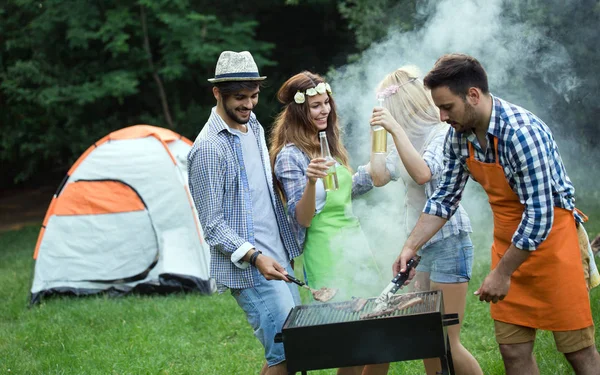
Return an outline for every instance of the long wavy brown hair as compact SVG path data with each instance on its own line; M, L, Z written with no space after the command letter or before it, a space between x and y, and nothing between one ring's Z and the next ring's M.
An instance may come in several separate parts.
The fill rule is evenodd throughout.
M311 158L320 157L320 145L317 128L310 117L310 111L307 100L301 104L294 102L294 95L299 91L305 93L307 89L314 88L320 83L325 81L320 75L307 71L303 71L290 78L282 85L277 94L277 99L285 106L276 118L270 136L270 160L273 171L276 158L279 153L286 144L292 143ZM328 116L326 132L331 154L339 162L349 168L347 151L340 140L340 129L337 116L335 102L332 96L328 93L331 110Z

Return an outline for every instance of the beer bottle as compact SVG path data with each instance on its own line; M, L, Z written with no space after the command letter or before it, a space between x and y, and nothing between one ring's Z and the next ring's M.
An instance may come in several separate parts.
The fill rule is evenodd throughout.
M381 126L372 126L372 152L376 154L387 154L387 133L386 129ZM383 98L379 96L379 106L383 108Z
M327 176L323 178L323 182L325 191L333 191L338 189L338 182L336 169L336 165L334 164L327 170ZM328 143L327 136L325 131L320 131L319 135L321 150L321 157L327 161L325 162L335 161L332 157L330 151Z

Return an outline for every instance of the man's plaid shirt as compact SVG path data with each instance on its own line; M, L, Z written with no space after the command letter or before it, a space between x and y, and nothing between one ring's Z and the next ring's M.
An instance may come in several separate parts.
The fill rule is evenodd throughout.
M470 175L466 163L468 156L468 142L473 142L476 160L492 163L495 161L493 138L498 138L498 157L509 185L519 198L524 207L522 219L512 239L512 243L519 249L534 251L547 237L553 225L554 206L571 210L575 208L574 188L567 174L551 131L546 124L529 111L496 97L492 97L493 105L487 136L487 150L482 150L473 132L457 133L453 128L448 132L444 148L445 164L445 171L434 194L427 203L423 212L449 219L457 209L466 183ZM581 221L579 214L575 213L576 220Z
M280 232L272 235L280 235L290 260L300 255L300 249L288 222L281 200L274 190L272 176L263 129L253 112L247 124L249 131L253 131L258 143L264 170L260 171L246 171L244 164L241 145L239 137L231 132L213 107L208 121L196 139L188 157L189 186L207 242L210 246L211 256L211 275L216 281L221 292L228 288L240 289L254 286L257 271L241 259L248 250L254 247L253 210L247 173L265 173L270 189L270 195Z

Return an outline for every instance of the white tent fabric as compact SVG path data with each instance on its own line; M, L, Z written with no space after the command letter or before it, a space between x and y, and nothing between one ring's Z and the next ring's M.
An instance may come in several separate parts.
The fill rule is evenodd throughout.
M133 290L155 292L164 292L195 289L207 294L215 292L215 283L209 276L210 253L202 232L188 188L185 163L191 146L180 139L166 141L154 136L145 136L140 138L122 139L111 139L100 144L83 158L54 197L58 201L68 185L80 182L91 182L116 181L131 188L139 197L146 209L129 212L116 212L96 214L54 215L47 216L45 231L40 235L32 289L32 304L44 296L52 294L72 294L81 295L109 291L113 293L127 293ZM112 195L106 199L116 200L120 198Z

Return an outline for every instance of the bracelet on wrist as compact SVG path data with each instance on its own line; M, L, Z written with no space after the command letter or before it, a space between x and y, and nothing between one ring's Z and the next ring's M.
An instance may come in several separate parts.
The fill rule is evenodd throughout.
M255 266L256 260L260 254L262 254L263 253L259 250L256 250L251 256L249 260L249 263L253 266Z

